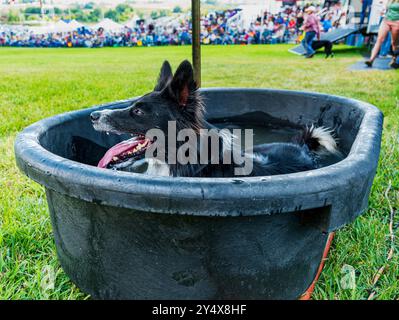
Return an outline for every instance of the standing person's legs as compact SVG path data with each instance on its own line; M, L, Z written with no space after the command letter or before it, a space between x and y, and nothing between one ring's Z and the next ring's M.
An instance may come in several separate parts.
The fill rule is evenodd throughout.
M365 2L365 0L362 1L362 6L360 18L360 25L362 25L364 23L366 7Z
M389 54L392 43L391 33L389 31L388 34L386 38L382 44L381 47L379 54L381 56L387 56Z
M377 57L380 50L382 44L387 36L388 32L389 32L390 28L386 22L385 20L382 22L378 33L377 40L372 50L372 52L370 58L366 63L369 67L371 67L373 62L376 58Z
M399 21L389 21L387 22L390 28L391 34L391 41L392 49L394 52L398 50L399 50Z
M372 6L371 5L372 1L368 0L363 0L362 3L362 7L360 19L360 23L361 25L363 24L366 17L366 12L370 11L367 9Z
M316 32L311 32L311 33L308 38L307 41L308 48L309 48L311 52L310 55L316 54L315 53L315 52L312 47L312 43L316 35Z
M307 56L313 55L316 52L312 49L311 45L314 38L316 34L314 31L309 31L311 32L306 32L304 39L302 41L302 45L304 46L306 53Z
M399 48L399 21L389 21L387 22L390 28L391 34L391 39L392 51L394 52L392 60L390 64L392 66L397 64L396 60L398 56Z

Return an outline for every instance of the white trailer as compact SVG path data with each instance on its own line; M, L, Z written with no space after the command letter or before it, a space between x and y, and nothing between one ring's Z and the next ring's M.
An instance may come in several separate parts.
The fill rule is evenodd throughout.
M368 11L369 17L367 20L367 12L365 21L367 26L366 33L370 34L377 33L379 28L380 23L387 0L373 0L371 7ZM346 24L359 25L360 22L360 18L362 10L362 0L344 0L340 2L342 2L343 6L343 11L347 13Z

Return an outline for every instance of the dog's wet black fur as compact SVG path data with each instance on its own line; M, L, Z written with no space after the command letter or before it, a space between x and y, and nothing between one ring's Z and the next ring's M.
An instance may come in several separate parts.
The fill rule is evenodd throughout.
M177 132L182 129L192 129L199 135L200 129L209 129L216 128L204 119L204 105L193 76L193 68L189 61L183 61L173 76L170 64L166 60L162 66L158 81L153 91L136 101L129 107L122 109L96 111L91 114L92 123L96 130L122 134L145 135L148 130L156 128L162 130L167 138L169 121L176 121ZM262 176L282 174L311 170L319 167L317 159L320 151L326 152L326 147L331 153L336 146L334 141L334 146L325 146L323 141L317 134L317 128L312 127L304 129L302 134L294 139L292 143L273 143L260 145L253 147L253 169L249 176ZM237 177L234 173L235 164L223 164L221 152L219 164L169 164L169 175L173 176L198 177ZM125 166L118 166L119 170L132 171L133 163ZM320 132L326 135L331 134L323 128ZM167 146L166 148L166 162L168 162Z

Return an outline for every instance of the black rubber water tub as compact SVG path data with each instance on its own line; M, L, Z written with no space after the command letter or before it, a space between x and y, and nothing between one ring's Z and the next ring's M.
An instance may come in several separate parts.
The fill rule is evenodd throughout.
M383 116L379 110L370 104L346 98L320 94L289 91L258 89L204 89L204 93L207 108L207 118L213 123L243 123L248 127L272 127L272 131L285 127L295 131L299 126L313 123L334 128L338 136L340 149L345 156L343 160L316 170L278 176L243 178L185 178L157 177L95 168L105 149L124 138L96 132L91 126L89 116L93 110L126 107L132 100L119 102L55 116L32 125L18 135L15 145L16 160L19 168L31 178L45 187L59 260L65 271L76 285L96 298L165 299L297 299L310 287L316 275L329 238L329 234L353 220L367 208L369 194L379 158Z

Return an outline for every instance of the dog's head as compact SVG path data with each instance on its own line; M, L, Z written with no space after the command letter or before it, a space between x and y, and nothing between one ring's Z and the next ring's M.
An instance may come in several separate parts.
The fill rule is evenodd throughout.
M185 122L192 120L196 126L197 119L201 118L203 110L196 84L193 77L193 69L190 62L183 61L173 76L169 61L165 61L162 66L157 84L152 92L145 95L133 103L129 107L122 109L95 111L91 115L91 120L94 127L97 131L102 131L120 134L145 135L147 131L155 128L160 129L167 135L168 121ZM191 122L186 124L191 127Z
M158 81L153 91L134 102L128 107L123 109L105 110L92 112L90 116L94 128L98 131L108 132L118 134L131 134L134 138L119 144L110 149L106 156L101 161L99 166L106 167L110 164L136 156L139 150L141 154L151 143L145 136L148 131L152 129L160 129L167 137L168 121L176 121L178 130L189 128L197 131L202 128L203 118L203 107L196 83L193 77L193 69L191 63L183 60L173 76L169 62L165 61L162 66Z

